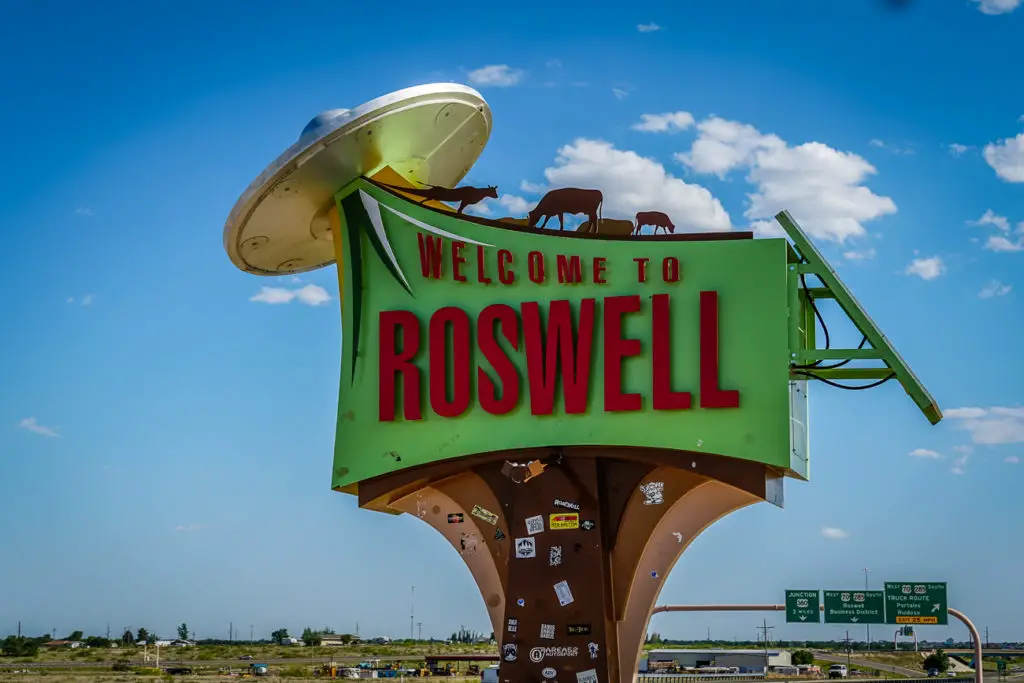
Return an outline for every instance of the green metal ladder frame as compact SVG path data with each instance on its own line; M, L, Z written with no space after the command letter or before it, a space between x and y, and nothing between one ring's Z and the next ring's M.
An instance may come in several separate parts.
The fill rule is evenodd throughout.
M790 240L801 261L789 264L790 341L791 365L796 366L823 360L837 361L876 360L881 361L882 367L833 368L829 369L792 369L792 379L861 380L883 380L891 377L897 380L930 422L936 425L942 418L941 409L925 387L800 227L787 211L782 211L774 216ZM871 348L845 349L820 349L816 347L815 332L817 323L812 299L834 299L865 338ZM824 287L809 287L805 290L801 285L801 275L814 275L823 283Z

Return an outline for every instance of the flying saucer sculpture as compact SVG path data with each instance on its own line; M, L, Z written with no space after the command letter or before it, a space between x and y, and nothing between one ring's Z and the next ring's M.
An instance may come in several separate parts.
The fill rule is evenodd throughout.
M501 648L500 680L510 683L627 683L633 680L651 612L665 577L694 538L724 514L762 500L782 506L784 478L808 478L807 385L812 379L898 381L933 424L942 418L938 406L818 251L786 212L777 217L789 238L753 240L751 233L686 234L676 227L682 221L656 205L633 216L606 216L603 191L584 188L554 188L525 216L490 219L464 214L466 207L497 196L496 187L457 187L489 139L492 115L479 93L460 85L440 84L402 90L351 110L328 111L311 121L297 143L262 173L237 203L224 229L225 248L236 267L261 276L297 273L337 262L342 304L343 350L332 488L354 494L364 509L416 515L438 530L462 556L480 590ZM865 338L858 349L818 349L813 338L820 302L832 298ZM585 220L577 230L567 229L564 218L575 214Z

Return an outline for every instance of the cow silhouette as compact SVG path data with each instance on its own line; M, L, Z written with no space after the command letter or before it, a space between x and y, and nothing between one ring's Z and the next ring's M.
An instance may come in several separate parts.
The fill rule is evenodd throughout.
M512 224L516 226L527 226L529 222L527 218L519 218L504 217L496 219L497 222L502 223Z
M589 220L580 225L577 231L581 233L622 236L633 234L635 229L633 222L629 220L601 218L596 223Z
M528 213L528 227L537 227L542 216L545 220L538 226L544 228L551 217L557 215L559 219L560 230L564 230L564 214L586 214L591 222L595 222L600 219L603 196L599 190L594 190L574 188L561 188L550 191L542 197L537 206Z
M674 231L675 227L668 216L665 213L657 211L644 211L636 213L636 221L635 234L640 234L642 226L649 225L654 226L654 234L657 234L659 228L665 228L666 234Z

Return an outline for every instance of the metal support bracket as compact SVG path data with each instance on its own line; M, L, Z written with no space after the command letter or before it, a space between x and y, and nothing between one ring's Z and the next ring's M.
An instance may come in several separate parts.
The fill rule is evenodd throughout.
M800 261L789 265L789 297L791 306L790 329L790 360L793 379L846 380L883 380L890 377L895 378L931 423L936 425L942 418L941 409L922 383L842 281L834 270L787 211L782 211L774 217L790 239ZM862 349L820 349L816 347L813 299L833 299L866 339ZM876 360L881 362L871 367L803 368L797 367L822 360L850 361L857 360ZM803 288L800 275L815 275L824 286Z

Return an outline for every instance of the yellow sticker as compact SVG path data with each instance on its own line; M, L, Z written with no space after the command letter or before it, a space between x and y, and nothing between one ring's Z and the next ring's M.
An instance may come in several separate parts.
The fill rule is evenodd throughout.
M575 529L579 528L579 513L558 513L549 515L549 528L553 530L556 529Z

